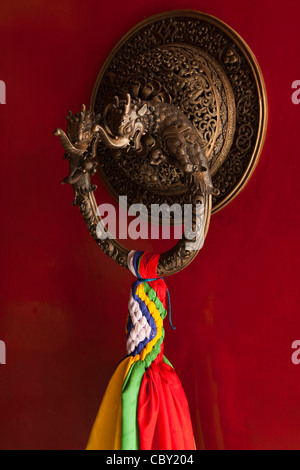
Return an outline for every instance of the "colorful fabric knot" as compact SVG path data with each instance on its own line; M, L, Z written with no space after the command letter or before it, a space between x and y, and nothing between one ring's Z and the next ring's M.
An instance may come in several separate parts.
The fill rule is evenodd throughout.
M167 314L166 305L166 295L169 295L169 314L170 312L170 297L163 278L157 276L158 254L148 252L132 251L128 257L128 268L137 278L131 288L128 306L128 314L126 331L127 335L126 347L128 355L118 366L109 384L103 399L87 445L87 449L118 450L190 450L195 448L192 426L187 400L178 377L172 366L163 354L163 344L165 333L163 326L163 321Z
M156 276L156 272L159 255L154 255L149 253L137 252L130 252L128 259L128 264L129 268L139 279L134 283L131 290L128 306L127 339L127 354L134 356L138 356L136 360L146 361L145 364L147 368L160 352L160 347L164 339L165 333L163 326L163 321L167 314L165 306L165 300L167 288L162 278L152 277ZM144 269L147 265L147 271Z

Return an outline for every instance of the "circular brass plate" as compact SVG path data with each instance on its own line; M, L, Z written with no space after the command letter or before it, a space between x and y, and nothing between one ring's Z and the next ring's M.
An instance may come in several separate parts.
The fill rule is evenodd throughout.
M207 14L186 10L180 10L157 15L141 22L126 34L114 48L101 70L93 90L90 109L102 114L106 105L113 101L115 95L130 93L144 100L159 97L176 105L188 116L201 137L208 161L214 185L221 193L213 198L213 213L227 205L244 187L253 173L263 146L267 123L267 100L263 77L255 57L243 39L225 23ZM188 202L188 189L184 181L182 170L166 163L153 168L145 154L135 155L125 150L116 157L100 144L97 151L99 163L99 174L113 196L127 195L128 204L140 202L148 206L152 203L178 203L183 204Z

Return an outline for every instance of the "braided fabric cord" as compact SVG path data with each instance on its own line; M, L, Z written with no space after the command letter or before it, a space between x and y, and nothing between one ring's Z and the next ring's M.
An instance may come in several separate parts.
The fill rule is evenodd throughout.
M167 289L166 285L163 279L157 277L156 273L159 255L147 252L130 252L128 259L128 266L130 270L138 279L133 285L131 291L128 305L127 338L127 353L132 356L137 360L145 361L145 365L147 368L160 352L165 333L163 326L163 321L167 314L165 302Z

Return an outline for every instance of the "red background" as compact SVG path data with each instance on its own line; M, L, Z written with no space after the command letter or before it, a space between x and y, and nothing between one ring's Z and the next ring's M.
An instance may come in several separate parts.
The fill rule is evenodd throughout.
M1 302L0 339L6 341L7 365L0 365L0 448L5 449L84 449L104 391L117 363L125 354L125 327L129 289L134 277L103 254L89 235L77 208L72 208L73 188L59 185L68 170L58 138L52 135L54 127L66 127L65 115L68 109L79 110L83 102L88 104L96 77L107 55L127 30L146 17L164 11L182 8L196 9L216 16L231 26L246 40L258 59L266 82L269 104L269 123L266 143L258 166L249 184L229 206L213 216L204 249L195 261L184 271L167 279L172 301L172 318L176 331L166 325L165 354L175 367L188 397L198 449L277 449L300 448L299 367L291 362L291 343L300 337L298 269L299 263L299 126L300 108L291 103L291 83L300 77L298 34L299 2L249 1L154 0L150 2L92 1L14 1L0 3L0 77L7 85L7 104L0 107L2 220L1 235ZM100 188L97 193L98 202L111 200ZM153 248L149 241L143 248Z

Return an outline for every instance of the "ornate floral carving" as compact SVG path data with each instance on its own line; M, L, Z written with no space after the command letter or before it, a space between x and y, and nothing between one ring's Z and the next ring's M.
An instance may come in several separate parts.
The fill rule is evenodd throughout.
M155 81L167 97L188 116L198 132L207 156L214 186L219 190L219 195L213 196L213 211L219 209L231 196L241 184L252 164L253 155L257 142L261 137L260 112L260 94L249 59L237 40L215 21L211 21L200 14L179 12L173 16L167 14L157 18L134 31L114 53L96 85L93 97L94 109L98 112L102 112L106 104L120 89L124 94L133 92L128 84L137 80L144 83ZM188 191L182 172L170 164L161 164L158 168L152 167L143 155L134 157L124 152L116 159L108 159L105 150L100 144L97 153L99 164L98 171L115 197L122 194L123 188L127 187L128 204L135 203L136 186L143 187L143 203L147 205L149 201L162 202L166 195L182 204ZM152 91L152 99L155 94L155 86ZM142 174L137 168L143 168Z

